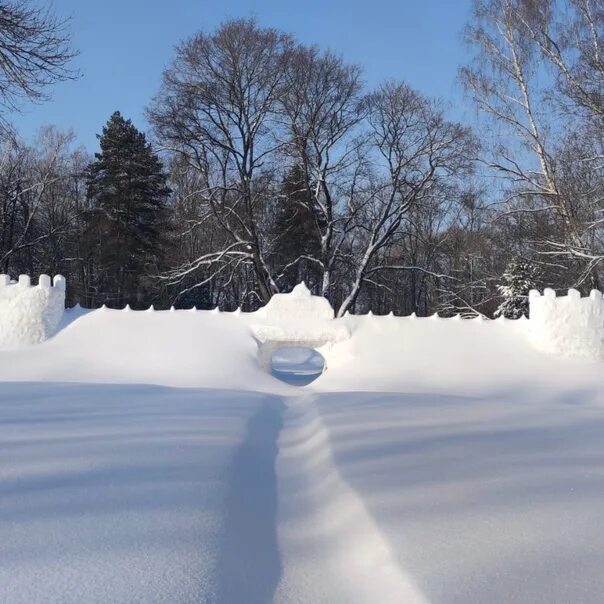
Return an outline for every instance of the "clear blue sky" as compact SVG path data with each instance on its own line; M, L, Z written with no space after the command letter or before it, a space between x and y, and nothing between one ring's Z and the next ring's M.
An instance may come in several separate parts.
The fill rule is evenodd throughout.
M369 86L388 78L403 79L419 90L452 101L454 115L461 116L459 87L456 82L457 68L466 55L462 40L462 30L470 9L470 0L53 0L52 5L59 15L71 16L74 43L80 54L74 63L84 74L79 80L58 85L52 91L52 100L38 106L26 106L22 115L16 115L11 119L26 139L30 139L41 126L54 124L63 129L73 128L80 142L92 151L96 150L96 134L113 111L119 110L141 129L147 128L143 110L158 89L162 69L171 61L175 44L199 30L211 31L223 20L233 17L255 17L261 25L273 26L292 33L301 41L329 48L348 60L363 65ZM36 0L39 5L47 5L43 0Z

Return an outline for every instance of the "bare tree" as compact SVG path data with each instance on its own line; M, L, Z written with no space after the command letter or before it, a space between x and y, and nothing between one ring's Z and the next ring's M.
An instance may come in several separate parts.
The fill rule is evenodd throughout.
M274 126L292 42L289 37L274 30L260 28L251 20L230 21L212 35L198 34L178 47L176 57L171 67L164 72L162 88L148 113L159 138L168 149L183 156L188 164L203 176L203 188L200 192L211 216L229 237L224 247L200 256L185 266L177 268L169 277L172 282L176 282L202 266L212 265L212 275L235 270L245 263L253 268L260 299L265 303L278 289L267 258L268 251L259 228L267 200L267 180L275 154L281 143L274 136Z
M78 155L70 150L74 135L59 132L50 127L42 131L34 146L28 146L15 139L4 144L0 166L0 269L4 272L34 272L40 269L47 271L58 268L59 259L63 254L55 249L63 246L63 239L73 228L73 213L72 198L67 191L73 172L73 163Z
M591 228L582 215L576 199L562 184L557 166L557 153L559 148L556 137L559 131L551 122L552 113L543 110L552 91L540 85L541 58L543 49L531 32L545 23L551 3L522 0L475 0L474 22L467 30L467 37L477 50L477 56L472 66L462 69L462 79L480 108L496 126L493 131L499 136L485 164L508 182L505 192L511 211L552 214L555 219L556 229L533 243L539 253L561 260L578 261L591 268L599 256L589 246L588 234ZM587 270L592 285L597 285L597 275L591 270ZM586 273L584 269L578 279L583 282Z
M421 96L405 84L391 82L383 85L367 98L368 116L371 144L381 165L378 169L381 177L371 194L363 203L365 210L356 212L363 222L356 227L363 233L362 243L357 246L360 255L356 260L354 274L348 293L337 314L342 315L354 304L364 282L384 270L410 270L409 266L386 264L374 261L381 250L390 244L399 231L404 220L411 217L411 209L430 202L442 194L445 181L469 172L471 167L470 152L475 142L466 128L446 120L434 102Z
M18 108L19 101L24 98L34 101L46 98L48 86L53 83L77 77L77 73L68 67L75 54L71 47L71 38L67 28L68 22L57 17L48 9L33 6L32 2L24 0L7 0L0 2L0 104L8 111Z
M320 246L319 257L305 258L319 266L323 276L320 294L333 299L333 276L344 245L353 226L355 213L350 202L355 193L362 163L362 154L358 153L363 139L357 135L357 128L363 121L365 113L362 101L362 84L359 67L345 64L342 59L329 52L321 52L316 48L299 47L294 54L287 71L286 88L282 100L286 123L287 143L284 149L303 170L307 195L312 199L311 209Z

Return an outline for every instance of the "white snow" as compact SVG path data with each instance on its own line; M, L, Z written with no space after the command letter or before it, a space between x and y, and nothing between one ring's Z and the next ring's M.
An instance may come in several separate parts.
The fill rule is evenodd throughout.
M56 332L63 314L65 303L65 279L59 275L55 276L53 286L49 275L40 275L38 286L32 287L29 275L20 275L18 282L12 282L8 275L1 274L0 279L0 348L15 347L40 343L50 337Z
M589 297L582 298L578 290L569 290L567 296L557 297L554 290L547 288L541 296L537 290L532 291L530 297L530 332L532 341L537 348L551 354L604 360L604 300L601 292L593 290Z
M271 321L283 321L290 322L294 321L315 322L328 321L334 318L334 313L333 309L325 297L311 295L310 291L304 283L300 283L288 294L278 294L274 295L266 306L258 312L260 315Z
M278 430L280 401L266 395L122 385L30 384L4 385L0 397L0 438L2 457L0 476L0 602L11 603L125 603L225 601L221 594L233 592L229 573L242 572L230 528L248 525L268 528L256 544L255 563L268 577L259 576L255 589L270 589L270 574L279 577L274 531L271 535L276 495L275 479L262 456ZM240 477L252 467L251 477L259 479L261 510L240 509L228 503L248 493ZM264 446L259 457L253 445L259 437ZM245 593L239 592L230 601L245 602Z
M276 380L260 363L257 334L288 327L283 314L257 313L81 311L66 311L59 333L39 346L0 351L0 600L13 604L168 602L362 604L368 603L503 604L600 603L604 586L604 363L597 361L548 355L531 345L530 321L466 321L367 316L331 320L320 314L307 325L347 335L320 348L328 369L310 385L300 389ZM296 345L310 338L301 314L289 327L298 334ZM276 350L277 365L288 356Z

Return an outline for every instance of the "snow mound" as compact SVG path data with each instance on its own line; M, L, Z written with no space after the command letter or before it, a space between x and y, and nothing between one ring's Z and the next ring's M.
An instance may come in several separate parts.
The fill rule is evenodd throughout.
M327 371L312 385L316 390L404 392L429 390L433 392L467 392L505 390L529 382L555 387L564 385L567 381L589 383L602 381L602 364L584 359L558 358L538 350L532 343L529 320L463 320L432 318L351 316L343 319L352 333L351 338L334 346L326 358Z
M51 278L47 275L40 275L38 286L32 287L30 277L26 275L20 275L18 282L11 282L9 275L0 275L0 347L7 348L40 343L54 335L61 321L65 303L65 280L61 275L54 276L54 285L51 285Z
M334 319L334 311L327 299L320 296L314 296L303 282L295 287L290 294L275 294L264 308L260 311L265 318L272 321L295 321L299 320L310 321L322 321Z

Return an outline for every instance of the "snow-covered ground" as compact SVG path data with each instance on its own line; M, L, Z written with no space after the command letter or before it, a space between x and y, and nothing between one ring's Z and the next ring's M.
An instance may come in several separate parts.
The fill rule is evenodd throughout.
M62 330L42 345L0 352L0 603L158 602L276 603L493 603L600 603L604 585L604 363L550 357L533 349L524 336L525 324L364 317L337 320L353 336L321 350L328 370L303 389L280 382L259 366L251 330L263 317L210 312L128 312L102 310L66 313ZM300 357L296 361L318 365L317 357ZM288 359L276 357L281 370Z

